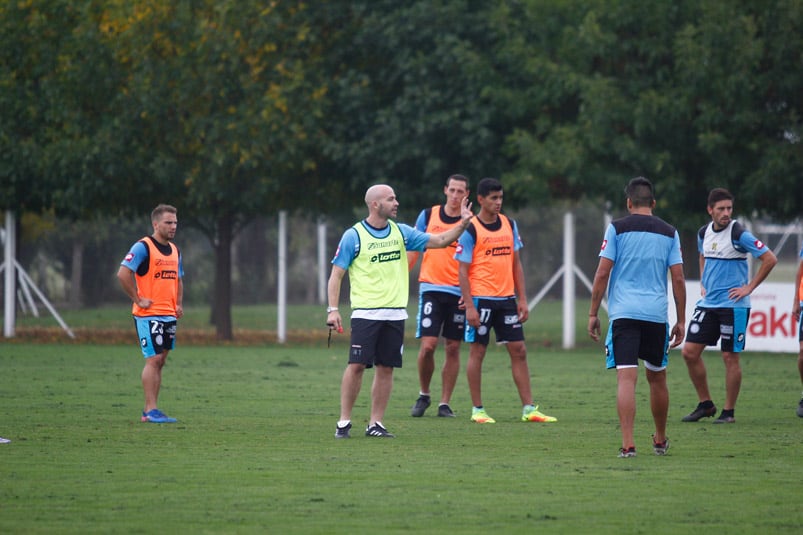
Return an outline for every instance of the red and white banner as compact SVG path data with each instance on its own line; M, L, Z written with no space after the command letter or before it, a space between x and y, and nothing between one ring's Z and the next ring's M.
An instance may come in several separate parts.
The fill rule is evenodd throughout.
M773 283L763 282L750 297L751 309L745 351L756 351L798 353L799 349L797 318L792 314L793 298L795 291L793 283ZM686 328L692 315L696 303L700 298L700 281L686 281L687 296L686 317ZM670 283L669 292L669 321L672 325L676 318Z

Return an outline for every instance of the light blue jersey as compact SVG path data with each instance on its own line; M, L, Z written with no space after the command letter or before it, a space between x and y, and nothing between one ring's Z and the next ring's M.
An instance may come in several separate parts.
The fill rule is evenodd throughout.
M625 318L666 324L668 314L667 271L672 265L682 264L682 259L679 236L675 228L656 216L634 214L614 221L607 228L599 256L615 262L609 279L608 296L608 312L610 320Z
M757 258L769 251L768 247L737 222L732 220L728 226L718 231L713 229L713 221L700 229L697 236L699 253L705 258L701 284L705 291L705 296L697 302L696 306L707 308L750 308L749 296L734 301L727 295L730 289L740 287L749 282L747 257L749 253Z

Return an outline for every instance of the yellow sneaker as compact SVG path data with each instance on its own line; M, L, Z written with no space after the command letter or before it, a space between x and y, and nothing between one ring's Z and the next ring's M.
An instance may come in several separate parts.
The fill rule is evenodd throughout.
M525 410L522 415L522 421L528 422L537 422L548 423L557 422L557 419L554 417L546 415L538 411L538 406L533 407L531 405L530 408Z
M496 423L494 419L490 417L484 409L476 410L472 411L471 421L482 424L491 424Z

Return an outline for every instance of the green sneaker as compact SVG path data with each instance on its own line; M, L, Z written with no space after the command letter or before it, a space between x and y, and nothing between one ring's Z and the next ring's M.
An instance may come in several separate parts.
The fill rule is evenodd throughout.
M472 412L471 421L482 424L491 424L496 423L494 419L490 417L484 409L474 409Z
M557 422L557 419L554 417L546 415L538 411L538 406L528 406L523 412L521 420L527 422L537 422L548 423Z

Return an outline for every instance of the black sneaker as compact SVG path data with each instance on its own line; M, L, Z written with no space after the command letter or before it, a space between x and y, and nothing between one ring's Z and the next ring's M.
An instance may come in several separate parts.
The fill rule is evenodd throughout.
M456 416L448 404L441 404L438 408L438 417L452 417L452 418Z
M735 423L735 419L734 415L733 410L727 411L723 410L718 418L713 421L714 424Z
M366 436L388 438L393 438L396 436L389 432L378 422L373 425L368 427L365 432Z
M427 409L431 404L431 400L430 396L420 395L411 410L411 416L416 417L422 417Z
M619 451L618 457L621 458L629 458L637 456L635 447L631 447L626 449L624 448L620 448Z
M803 398L802 398L799 403L797 410L797 416L803 418Z
M662 456L666 455L670 445L668 438L666 438L662 443L656 442L653 435L653 448L655 455Z
M352 426L351 422L350 422L343 427L336 426L335 438L339 439L344 438L350 438L350 430Z
M714 404L710 402L703 402L699 403L696 409L691 413L683 417L682 420L684 422L695 422L705 417L713 417L716 413L716 408Z

